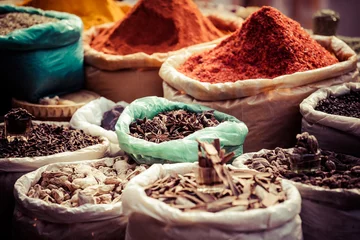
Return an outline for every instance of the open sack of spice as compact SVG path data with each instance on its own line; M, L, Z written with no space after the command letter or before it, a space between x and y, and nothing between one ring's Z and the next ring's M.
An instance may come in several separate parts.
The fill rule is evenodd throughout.
M66 0L24 0L20 5L24 6L28 6L38 8L45 10L52 10L71 13L79 16L82 20L85 29L89 29L90 27L110 22L121 20L125 15L121 8L117 4L115 0L94 0L90 1L86 0L79 0L70 2Z
M9 98L14 97L17 99L35 103L41 98L51 95L60 95L73 92L82 89L84 84L83 60L84 56L81 36L83 26L80 18L74 15L53 11L44 11L29 7L17 7L3 4L0 8L0 13L1 17L0 22L1 29L0 34L0 63L3 70L2 79L2 90Z
M115 131L115 126L119 117L122 113L126 106L128 106L128 103L122 102L115 103L112 101L102 97L92 101L82 107L76 111L72 117L70 122L70 126L75 129L80 129L89 134L95 136L102 136L107 138L110 142L110 155L117 155L120 151L118 140Z
M83 239L93 238L98 239L124 239L127 221L127 217L123 216L122 203L122 193L128 182L132 178L146 169L146 166L138 166L125 155L114 158L106 158L95 161L88 161L50 164L23 176L15 183L14 190L16 205L13 219L14 223L13 232L16 239L28 238L33 239L60 239L74 239L78 238Z
M213 25L210 20L203 15L192 0L170 0L166 1L156 0L141 0L136 3L123 20L113 23L106 24L92 28L84 33L84 49L85 55L87 88L115 102L120 100L130 102L138 98L149 96L163 96L162 81L158 74L159 68L168 57L195 45L206 45L210 42L217 42L225 35Z
M68 123L60 122L47 122L31 121L32 115L23 109L14 109L5 116L5 124L0 125L0 210L1 222L0 229L6 235L11 229L10 225L14 205L13 188L15 181L22 175L43 166L51 163L98 159L103 157L109 152L109 142L107 139L89 135L80 130L73 130L69 128Z
M240 168L248 168L256 170L263 173L272 173L284 179L288 179L296 186L300 193L302 198L302 204L300 216L302 220L304 239L314 240L317 239L358 239L360 226L360 210L359 206L360 194L360 159L349 155L340 154L325 150L321 150L315 137L306 133L302 133L297 136L297 143L294 148L284 149L279 147L272 150L264 149L258 152L248 153L241 156L234 160L233 165Z
M210 139L219 138L223 147L228 151L235 151L235 157L242 154L242 147L248 131L246 125L234 117L199 105L176 102L169 101L163 98L155 97L146 97L134 101L124 110L119 119L115 128L119 143L121 149L131 155L136 162L150 164L154 163L175 162L192 162L197 160L197 150L196 139L203 141L209 141Z
M281 183L279 179L269 174L258 174L254 171L248 170L237 170L224 165L229 159L228 155L224 150L220 150L220 142L216 139L212 144L204 142L199 142L199 163L185 163L160 165L156 164L132 180L124 191L123 198L124 213L129 217L126 239L215 239L302 239L301 222L299 215L301 202L300 196L295 187L288 183Z
M303 117L302 122L302 132L308 132L316 137L321 148L355 156L360 157L360 153L359 149L360 143L360 83L347 83L318 90L302 101L300 105L300 111Z
M245 152L256 151L262 148L273 148L277 146L290 147L293 142L293 136L300 131L301 123L298 106L302 100L316 90L320 88L357 80L356 55L347 45L335 37L326 37L314 36L314 40L297 22L290 19L272 7L263 7L248 18L240 29L225 39L217 45L206 46L196 49L191 49L168 59L162 66L159 73L163 80L164 97L170 100L188 103L198 103L232 115L242 120L249 128L249 135L244 147Z

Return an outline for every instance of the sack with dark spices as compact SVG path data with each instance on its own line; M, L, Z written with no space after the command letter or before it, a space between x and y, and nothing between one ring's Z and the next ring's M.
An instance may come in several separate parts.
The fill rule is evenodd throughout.
M0 229L3 234L10 237L11 223L11 218L14 207L14 200L13 193L15 181L24 174L25 174L38 168L51 163L77 161L103 158L109 152L109 141L104 138L100 138L101 142L72 152L68 151L63 151L59 153L55 153L51 154L51 151L58 151L62 146L59 147L57 143L53 145L53 149L42 149L41 147L42 143L37 144L32 144L32 148L27 147L23 148L16 148L16 144L14 149L2 149L1 154L11 154L12 152L19 157L8 157L0 158L0 219L3 224L0 225ZM34 121L33 123L38 124L42 123L53 124L60 126L68 126L68 123L58 122L38 122ZM39 151L48 156L35 156L37 146ZM26 152L34 156L33 157L20 157L20 155ZM79 138L77 144L82 144ZM69 149L77 146L68 146ZM4 135L1 134L0 138L3 138ZM63 136L69 138L68 134ZM0 139L3 141L8 141L5 139ZM35 133L39 135L39 131ZM51 139L48 135L48 140ZM71 145L64 142L64 146L65 144ZM83 143L85 143L83 138Z
M246 125L234 117L208 108L200 105L182 103L169 101L163 98L153 97L145 97L132 102L124 111L117 122L116 131L118 138L120 148L131 155L138 163L144 163L148 164L170 162L192 162L197 159L197 147L196 140L205 141L209 141L218 137L222 145L228 152L234 151L236 156L242 155L242 146L248 131ZM167 115L166 112L174 111Z
M358 239L360 226L360 210L359 206L360 196L359 188L355 188L359 183L360 178L356 174L360 167L355 165L360 163L360 159L351 156L326 153L320 153L328 156L340 159L341 160L334 160L337 164L325 162L327 169L326 171L309 172L305 174L288 171L289 160L285 154L293 149L285 149L277 148L273 150L264 149L258 152L246 153L234 160L233 165L238 168L247 168L256 169L261 172L273 172L277 174L284 174L284 177L292 180L283 180L289 181L294 184L301 194L302 202L300 216L302 220L302 227L304 235L304 239L313 240L324 239L331 240L346 239L353 240ZM343 162L352 162L351 166L346 166ZM330 171L330 169L335 169L337 165L340 171ZM353 188L341 188L341 186L347 186ZM341 170L351 169L346 172Z
M163 165L155 164L147 170L136 177L130 182L124 192L123 197L124 214L129 217L126 236L126 240L145 239L151 240L162 239L180 240L184 239L195 240L202 239L215 240L242 239L272 240L276 239L281 240L289 239L294 240L302 240L301 220L299 216L301 201L300 195L294 186L287 182L281 182L282 188L286 195L286 200L282 202L266 208L252 209L238 209L231 208L221 211L213 212L204 210L184 211L161 200L152 198L148 196L145 190L153 185L155 191L157 183L161 190L166 188L169 194L183 188L191 188L185 183L180 184L176 187L171 187L171 182L167 183L164 179L168 179L177 174L182 175L181 179L185 179L187 174L191 174L198 169L197 163L181 163L177 164L167 164ZM184 196L183 201L179 200L178 204L183 205L190 202ZM223 203L217 202L219 206L224 203L226 197L221 199ZM197 183L190 181L192 186ZM161 184L166 185L161 188ZM138 230L141 225L141 231ZM214 201L208 204L214 203L216 205Z
M348 83L321 89L315 92L301 102L300 107L300 111L303 117L302 122L302 132L308 132L318 139L320 148L360 157L360 153L359 149L360 143L360 83Z

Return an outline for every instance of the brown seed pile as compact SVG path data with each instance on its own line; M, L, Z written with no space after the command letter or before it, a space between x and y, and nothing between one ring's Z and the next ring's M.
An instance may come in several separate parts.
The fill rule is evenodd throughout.
M198 186L194 173L169 175L161 179L146 187L145 191L148 196L164 202L175 208L185 211L206 211L213 212L236 211L243 211L251 209L265 208L282 202L286 199L286 195L282 188L279 179L268 173L256 173L245 170L230 171L232 179L240 193L238 196L234 196L232 191L226 188L221 192L208 194L198 191Z
M191 112L184 110L176 110L160 113L152 119L138 119L134 122L130 124L130 135L134 137L146 140L152 142L159 143L172 140L181 139L199 130L203 129L207 127L212 127L217 126L219 122L214 115L214 111L206 111L199 113Z
M121 201L122 192L128 182L132 178L146 169L144 165L138 166L134 164L130 164L126 161L127 157L119 157L114 159L107 159L90 165L80 164L76 165L74 164L66 165L54 171L46 171L42 173L41 178L36 184L29 189L27 196L33 198L40 199L48 203L59 204L66 207L77 207L86 204L113 204Z
M28 28L35 25L51 22L55 22L59 20L57 19L44 16L36 14L31 14L19 12L10 12L12 13L0 14L0 35L6 35L16 30Z
M354 188L360 188L360 159L354 157L327 151L321 151L320 160L321 158L321 169L317 171L313 171L297 173L290 170L290 158L292 153L290 150L279 148L274 149L263 154L255 154L252 158L245 161L245 165L260 172L272 173L283 178L289 179L296 182L333 189L334 188L345 188L349 189Z
M83 148L101 143L103 141L98 137L94 137L85 133L81 130L73 130L67 127L51 125L49 124L42 123L40 124L33 124L28 140L29 141L23 141L15 140L11 142L8 142L4 135L4 127L0 125L0 158L16 158L31 157L46 156L64 152L72 152Z

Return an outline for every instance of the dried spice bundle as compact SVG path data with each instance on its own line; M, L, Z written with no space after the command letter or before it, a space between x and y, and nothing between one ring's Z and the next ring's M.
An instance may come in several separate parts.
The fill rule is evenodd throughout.
M316 105L315 110L321 111L330 114L339 115L343 116L350 117L360 118L360 91L351 91L350 93L339 96L330 95L329 97L318 102L317 107Z
M73 130L67 127L61 126L57 126L43 123L39 124L34 124L34 122L27 141L21 141L15 140L11 142L8 142L4 135L4 127L0 125L0 158L18 158L29 157L46 156L64 152L72 152L83 148L101 143L103 141L98 137L94 137L84 133L82 130Z
M82 164L76 165L66 165L54 171L46 171L42 173L41 178L36 184L29 189L27 196L33 198L40 199L48 203L59 204L66 207L77 207L86 204L113 204L120 201L122 192L129 180L146 169L147 167L143 165L139 166L127 164L127 156L113 159L109 159L89 165Z
M149 54L160 52L162 53L171 51L197 44L214 40L224 35L202 14L193 1L189 0L140 0L132 9L123 20L119 21L111 28L107 29L102 32L92 41L91 45L94 49L109 54L120 55L124 55L142 52Z
M192 78L204 82L216 83L229 82L234 82L238 80L264 78L273 78L284 75L320 68L334 64L338 62L337 58L315 41L311 37L298 23L282 14L274 8L265 6L253 14L241 25L243 26L213 49L190 57L184 64L180 66L179 71Z
M214 115L214 111L206 111L201 113L189 112L185 110L176 110L160 113L152 119L138 119L134 122L130 124L130 135L134 137L146 140L152 142L159 143L172 140L181 139L197 131L207 127L212 127L217 126L219 122Z
M267 151L263 154L255 154L252 158L245 161L245 165L252 169L265 173L272 173L277 176L306 184L328 188L346 188L348 189L360 187L360 159L350 156L322 150L319 157L320 159L320 169L316 171L301 172L297 173L291 170L291 164L290 164L293 151L287 149L277 148L275 150Z
M59 20L57 19L35 14L31 14L19 12L11 12L13 13L0 14L0 35L6 35L16 30L28 28L35 25L51 22L55 22Z
M286 198L285 194L278 179L270 174L266 173L255 173L244 170L239 170L235 171L230 171L234 183L240 194L235 197L230 189L223 189L221 193L207 194L197 190L198 185L196 181L195 173L191 173L182 175L178 174L166 177L158 180L145 188L146 194L150 197L157 199L183 211L207 211L211 212L228 211L242 211L250 209L265 208L284 201Z

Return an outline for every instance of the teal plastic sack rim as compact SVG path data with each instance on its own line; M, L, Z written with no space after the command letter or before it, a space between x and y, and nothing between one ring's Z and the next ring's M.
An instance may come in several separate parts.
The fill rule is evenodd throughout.
M0 14L3 14L13 12L20 12L32 14L36 14L59 19L60 21L35 25L29 28L16 30L5 36L0 36L0 48L4 50L28 50L45 49L62 47L73 43L80 40L83 28L83 24L80 18L72 14L54 11L45 11L31 7L20 7L9 5L0 5Z
M242 154L242 147L248 132L247 126L235 117L198 104L188 104L170 101L159 97L145 97L134 101L123 111L117 122L116 127L116 135L117 133L120 148L131 155L136 162L149 164L171 162L194 162L198 160L197 155L197 144L196 140L205 141L209 142L216 138L220 139L221 147L226 150L235 152L235 157ZM182 109L194 112L201 112L210 110L214 110L215 117L222 122L217 127L208 127L191 134L182 139L163 142L158 144L141 139L133 137L129 135L130 130L129 125L137 119L152 118L159 113L165 111L170 111L176 109Z

